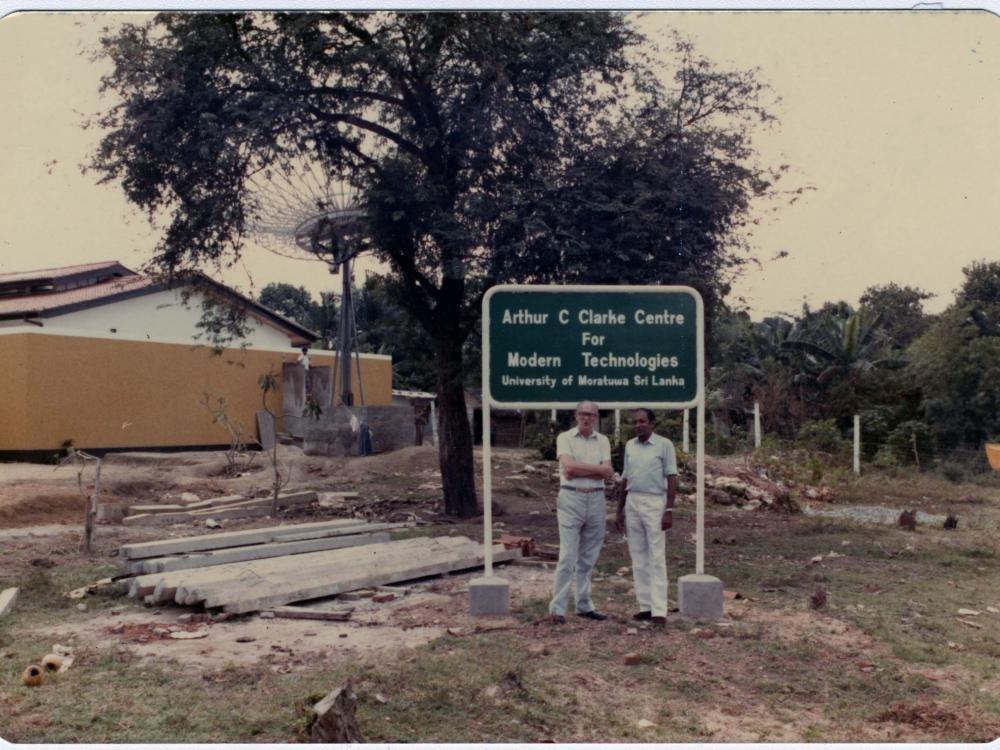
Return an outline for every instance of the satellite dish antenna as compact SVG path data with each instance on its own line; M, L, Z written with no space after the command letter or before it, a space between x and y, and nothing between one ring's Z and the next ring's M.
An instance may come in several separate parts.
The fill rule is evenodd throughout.
M360 354L351 284L351 262L367 247L367 230L364 211L360 208L357 192L347 180L328 173L316 162L283 162L255 174L250 180L253 196L254 220L251 231L275 254L299 260L324 260L331 274L341 273L342 284L337 356L331 376L331 393L337 384L338 369L341 371L339 403L349 407L354 405L350 359L353 353L360 374ZM363 384L358 384L361 408L365 407Z

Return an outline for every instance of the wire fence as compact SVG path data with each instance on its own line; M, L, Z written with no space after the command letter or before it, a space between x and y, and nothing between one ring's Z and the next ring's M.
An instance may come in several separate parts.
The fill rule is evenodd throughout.
M865 439L863 423L860 451L860 471L903 469L938 473L952 481L983 479L992 482L1000 482L1000 471L992 469L983 446L938 447L929 439L895 447ZM784 438L764 432L761 436L761 447L756 448L752 417L747 425L729 424L708 415L706 422L705 449L708 456L744 455L747 459L764 458L796 457L806 460L818 459L830 465L853 469L853 433L834 434L829 444L818 444L806 440ZM554 450L555 434L573 425L573 411L557 410L554 420L550 411L537 410L523 414L521 447L540 449L543 454L549 443ZM602 412L598 430L609 437L614 445L621 445L633 436L630 413L624 409L616 416L613 410ZM671 439L680 452L684 443L684 416L682 411L657 412L657 432ZM689 410L688 453L695 451L695 411Z

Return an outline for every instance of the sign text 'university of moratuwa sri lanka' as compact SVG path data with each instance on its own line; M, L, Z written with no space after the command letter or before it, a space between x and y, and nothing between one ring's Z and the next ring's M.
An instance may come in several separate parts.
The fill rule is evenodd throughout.
M658 408L685 408L695 405L701 392L703 310L700 295L690 287L623 286L497 286L488 292L483 304L485 339L484 363L488 368L486 397L497 407L529 408L535 406L570 409L583 400L593 400L603 407L648 406Z

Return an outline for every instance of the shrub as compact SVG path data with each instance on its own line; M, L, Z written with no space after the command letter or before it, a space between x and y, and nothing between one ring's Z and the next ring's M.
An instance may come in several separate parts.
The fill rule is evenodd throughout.
M835 454L846 450L848 443L841 435L834 419L807 421L799 430L796 437L796 443L811 450Z
M733 425L728 435L721 430L717 430L712 426L708 426L706 430L706 450L715 455L726 455L735 453L739 451L743 448L745 435L743 430L737 425Z
M813 484L818 484L822 479L824 472L824 466L821 460L815 456L811 456L806 462L804 467L809 477L808 481Z
M899 462L896 457L891 447L887 445L882 445L876 452L873 459L873 464L878 468L886 470L894 470L899 466Z
M955 463L949 462L943 464L939 467L941 474L949 481L955 483L959 483L963 481L966 475L963 467Z
M892 410L882 405L859 411L861 431L861 440L863 455L870 461L882 445L890 432L893 420Z
M885 442L885 446L899 463L910 464L926 462L933 457L933 442L930 428L922 422L915 420L910 420L901 423L889 433Z
M553 423L547 419L530 419L525 423L524 442L524 447L537 450L541 458L548 460L555 460L556 456L555 442L557 431Z

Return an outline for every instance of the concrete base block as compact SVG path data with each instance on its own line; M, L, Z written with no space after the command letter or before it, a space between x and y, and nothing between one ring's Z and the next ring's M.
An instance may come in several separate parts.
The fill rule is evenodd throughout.
M470 614L476 616L503 616L508 614L510 609L510 593L509 584L505 579L494 576L473 579L469 584Z
M715 577L703 574L689 574L679 578L678 585L678 598L680 614L684 617L699 620L717 620L723 618L723 606L724 598L722 581Z

